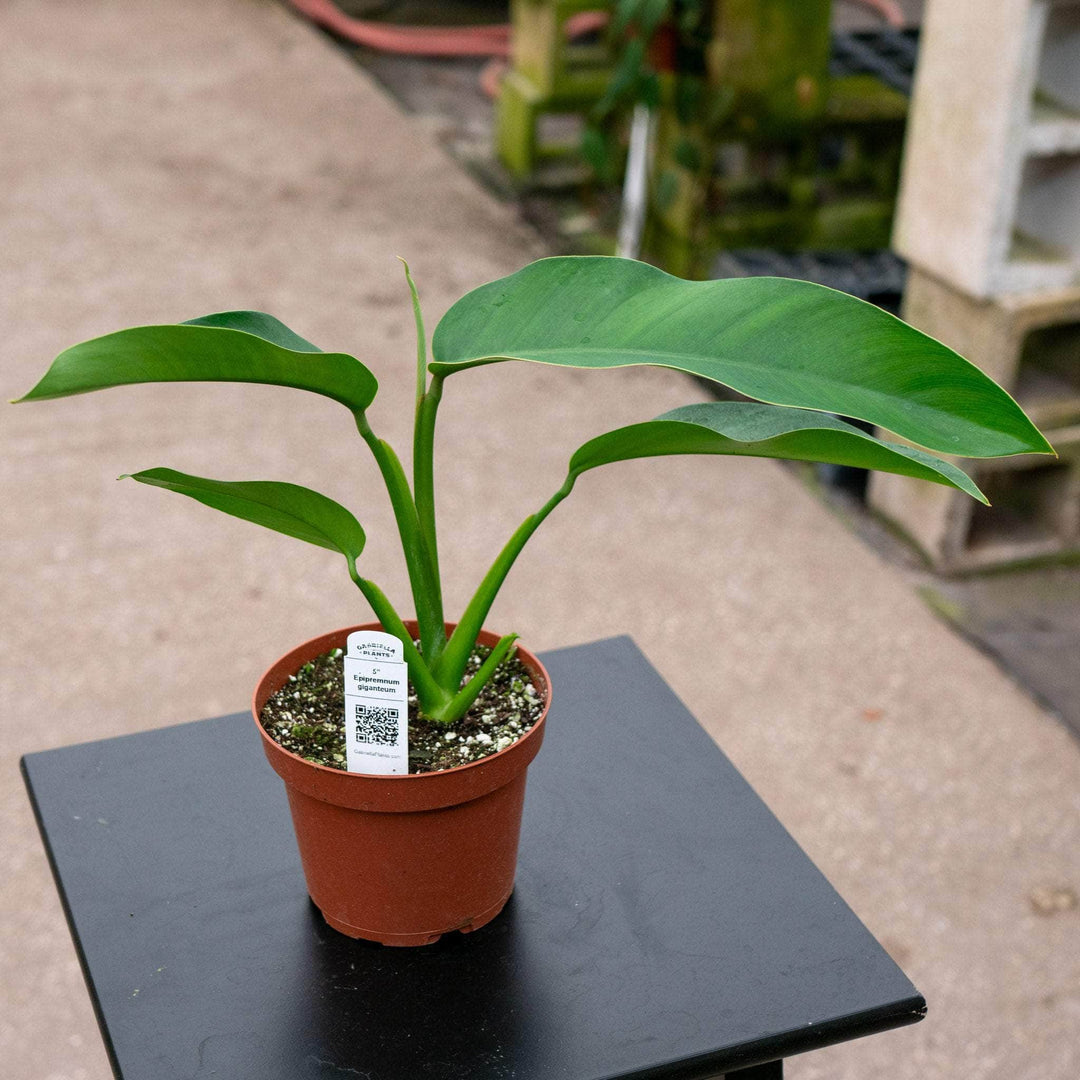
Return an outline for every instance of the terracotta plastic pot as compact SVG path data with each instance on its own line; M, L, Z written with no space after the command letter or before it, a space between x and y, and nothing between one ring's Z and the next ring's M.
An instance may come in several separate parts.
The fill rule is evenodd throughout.
M400 946L429 944L450 930L473 931L494 918L507 902L513 887L527 767L541 746L550 696L550 680L538 658L519 646L517 652L546 701L541 719L513 745L480 761L439 772L385 776L351 773L315 765L284 749L265 732L258 718L264 704L305 662L333 648L345 648L349 632L382 629L377 623L342 629L305 642L278 660L260 679L253 698L253 712L269 763L285 783L309 894L329 925L349 936ZM483 645L495 645L499 636L485 631L478 638Z

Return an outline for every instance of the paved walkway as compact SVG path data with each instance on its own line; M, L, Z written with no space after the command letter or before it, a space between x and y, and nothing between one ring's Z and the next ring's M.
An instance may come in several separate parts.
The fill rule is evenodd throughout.
M924 1025L810 1055L789 1066L796 1080L890 1077L894 1080L1073 1080L1079 1072L1076 943L1080 912L1067 904L1080 886L1080 749L1059 725L928 613L896 573L875 558L778 466L767 462L692 460L621 465L589 476L537 535L492 619L542 648L630 632L931 1002ZM0 146L0 309L5 397L23 393L55 352L74 341L127 324L180 319L228 307L266 308L324 347L354 348L386 383L372 421L396 445L407 443L412 371L409 311L396 255L411 258L431 323L461 291L525 263L537 245L325 41L269 0L8 2L0 7ZM157 464L220 477L293 479L353 504L372 537L366 569L397 598L404 593L387 510L345 411L321 399L262 388L127 389L3 412L1 653L3 717L2 987L0 1054L7 1075L48 1080L104 1080L109 1071L16 768L20 752L241 709L261 668L297 640L366 615L335 557L113 477ZM465 373L448 384L438 452L451 611L506 535L559 484L570 451L588 436L696 398L696 389L668 372L587 374L505 365Z

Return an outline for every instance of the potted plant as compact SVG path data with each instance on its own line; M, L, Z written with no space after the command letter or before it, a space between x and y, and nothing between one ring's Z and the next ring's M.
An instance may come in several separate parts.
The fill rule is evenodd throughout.
M986 502L965 472L927 450L975 459L1053 450L1012 399L978 369L943 345L871 305L812 283L770 278L685 282L644 263L605 257L546 258L469 293L450 308L433 333L430 364L417 292L406 267L417 335L415 414L411 482L395 451L372 430L369 414L378 386L375 376L353 356L320 350L268 315L246 311L221 313L174 325L144 326L112 333L65 350L22 401L42 400L133 383L206 380L269 383L326 395L350 410L386 484L406 560L416 621L406 621L379 587L360 572L365 533L349 510L315 491L283 482L210 480L159 467L131 475L139 482L180 492L219 510L341 553L350 576L406 664L418 719L452 742L471 706L498 681L515 651L526 663L508 691L541 706L519 739L492 743L490 756L441 770L397 776L345 772L335 760L317 765L286 749L260 724L265 754L286 783L310 892L329 922L343 932L392 944L422 944L451 929L472 930L500 911L512 888L525 768L539 747L551 690L539 661L515 645L516 634L493 634L483 626L494 598L529 538L589 470L617 461L688 453L786 458L897 472L952 486ZM572 454L565 481L507 540L455 624L445 622L434 501L433 452L436 418L447 378L464 369L511 360L591 369L653 364L713 380L755 400L697 403L592 438ZM343 649L349 631L337 631L301 645L268 669L254 696L256 722L270 698L321 658ZM869 421L906 441L883 441L836 416Z

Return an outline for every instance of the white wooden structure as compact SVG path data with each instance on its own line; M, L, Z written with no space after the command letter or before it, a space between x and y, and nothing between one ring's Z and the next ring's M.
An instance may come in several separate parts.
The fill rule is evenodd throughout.
M870 504L915 540L939 570L964 570L1080 549L1080 0L929 0L925 13L893 244L911 266L904 307L905 319L969 357L1016 396L1061 455L1059 460L1027 456L975 468L975 477L997 506L989 512L953 492L899 477L873 475L870 486Z

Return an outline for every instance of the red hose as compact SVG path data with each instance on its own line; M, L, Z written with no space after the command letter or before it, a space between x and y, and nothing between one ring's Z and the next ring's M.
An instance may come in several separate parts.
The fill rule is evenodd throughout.
M288 0L295 9L317 24L352 42L387 52L421 56L508 56L510 52L510 27L506 25L488 25L464 27L426 27L396 26L357 19L345 14L330 0Z
M386 52L419 56L451 57L455 56L508 57L511 53L511 26L494 24L460 27L427 27L392 25L354 18L341 11L332 0L288 0L292 7L315 23L351 42ZM606 11L581 12L566 22L566 36L571 39L603 28L611 18ZM903 25L903 14L895 0L852 0L858 4L872 8L894 27ZM505 65L493 64L484 69L481 78L482 89L490 96L496 96Z
M902 28L905 24L904 12L895 0L852 0L855 4L870 8L882 17L889 26L897 29Z

